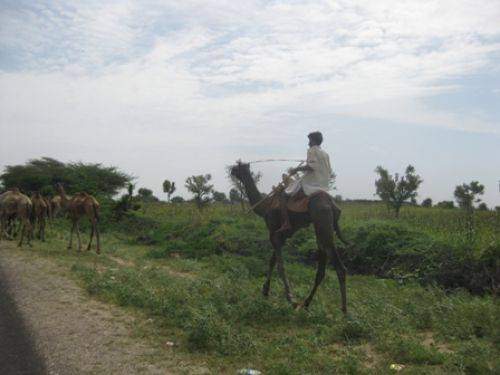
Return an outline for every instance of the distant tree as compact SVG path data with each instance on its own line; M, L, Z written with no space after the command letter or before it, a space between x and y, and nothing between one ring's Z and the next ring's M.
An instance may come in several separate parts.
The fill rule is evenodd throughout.
M478 196L484 194L484 186L477 181L473 181L469 184L464 184L456 186L454 193L455 198L460 207L467 210L472 210L474 207L474 203L478 203L482 200Z
M184 198L180 196L176 196L171 199L172 204L173 203L181 203L185 202Z
M144 202L154 202L158 201L158 198L153 195L153 191L147 188L142 188L138 189L138 198Z
M53 186L57 183L62 183L69 195L81 191L100 196L111 197L115 195L131 181L132 177L120 171L115 167L105 167L101 164L69 163L64 163L54 159L45 157L38 159L33 159L22 165L11 165L6 167L0 178L1 183L7 188L18 187L26 193L37 191L53 192Z
M488 211L489 209L486 203L485 202L481 202L478 206L477 210L478 209L480 211Z
M500 213L500 206L495 206L495 210L499 215Z
M230 192L229 193L229 199L232 204L239 203L240 203L242 199L241 196L240 192L235 188L231 188Z
M449 209L453 209L455 206L453 201L441 201L436 204L436 207L440 208Z
M211 179L210 173L205 175L198 175L189 177L186 179L185 186L189 192L193 193L193 199L197 206L200 210L208 203L210 202L210 195L213 190L213 185L208 184Z
M341 203L343 201L343 197L340 195L338 194L334 196L334 200L338 203Z
M223 203L227 203L228 201L228 200L225 193L216 191L213 191L212 196L214 202Z
M175 192L176 189L175 182L172 182L168 180L165 180L162 185L163 189L163 192L167 194L167 198L169 202L170 200L171 195Z
M134 198L133 193L136 185L129 183L127 187L127 193L122 195L118 201L113 205L112 209L115 219L119 220L130 210L138 210L140 207L140 203L134 202Z
M464 210L465 214L466 222L466 229L467 239L472 242L475 236L474 209L474 203L478 203L482 200L478 196L484 194L484 185L482 185L477 181L473 181L469 184L464 183L461 185L456 186L454 193L455 198L460 207Z
M244 204L249 200L246 194L246 191L242 182L231 174L231 170L232 166L226 167L227 174L232 186L238 192L239 196L239 200L231 199L231 190L230 193L230 199L232 203L237 201L241 203L242 208L244 208ZM258 184L262 177L262 173L260 171L255 173L251 170L251 176L255 183Z
M417 195L417 189L423 181L415 172L415 168L409 164L405 171L405 175L401 178L398 173L393 177L387 170L380 166L377 167L375 171L379 176L375 183L376 189L376 194L386 203L387 207L394 210L396 217L399 217L399 211L404 202L409 201L414 202Z
M427 198L422 201L421 206L424 207L428 208L432 207L432 203L433 203L431 198Z

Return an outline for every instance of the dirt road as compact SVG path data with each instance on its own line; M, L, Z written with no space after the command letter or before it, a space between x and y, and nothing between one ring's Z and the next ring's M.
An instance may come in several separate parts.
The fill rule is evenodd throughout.
M36 374L40 373L57 374L144 374L195 373L201 370L186 366L171 353L154 347L144 339L134 337L133 332L136 317L118 307L91 299L82 290L67 274L67 267L64 269L49 258L34 256L32 251L20 250L8 242L0 242L0 307L0 374L8 374L5 369L17 374ZM6 295L6 285L10 294L12 298Z

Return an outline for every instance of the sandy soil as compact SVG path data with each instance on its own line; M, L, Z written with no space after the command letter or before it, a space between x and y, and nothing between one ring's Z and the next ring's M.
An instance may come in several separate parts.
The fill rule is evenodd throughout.
M33 252L17 249L11 242L0 242L0 266L2 270L3 281L7 286L24 325L32 338L35 356L37 352L46 369L41 373L56 374L135 374L206 373L205 369L187 365L179 360L171 349L155 348L145 340L134 337L133 330L137 318L125 310L118 307L91 299L85 293L67 274L65 267L57 265L53 260L37 256L33 256Z

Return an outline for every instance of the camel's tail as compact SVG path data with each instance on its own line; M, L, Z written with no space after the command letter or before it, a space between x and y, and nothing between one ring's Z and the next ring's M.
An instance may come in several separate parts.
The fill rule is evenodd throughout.
M333 227L336 234L339 239L346 245L353 248L353 244L346 240L342 233L341 228L340 230L339 222L341 213L341 209L340 209L332 198L330 198L331 204L333 211Z

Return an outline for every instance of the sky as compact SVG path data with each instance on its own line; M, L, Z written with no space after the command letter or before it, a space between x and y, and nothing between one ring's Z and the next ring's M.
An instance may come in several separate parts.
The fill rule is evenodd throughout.
M96 162L115 166L136 177L137 187L149 187L162 199L161 182L167 178L177 183L179 195L187 196L183 181L190 175L211 173L216 190L228 192L230 186L224 168L238 159L249 161L272 158L305 159L308 132L320 130L337 176L337 193L348 198L374 199L375 169L379 164L395 174L411 163L424 181L419 190L419 201L430 196L434 201L452 200L455 185L476 180L485 185L484 201L491 206L500 205L500 0L440 0L218 1L56 1L0 0L0 169L46 155L62 161ZM272 162L251 165L264 174L260 188L267 192L293 162Z

